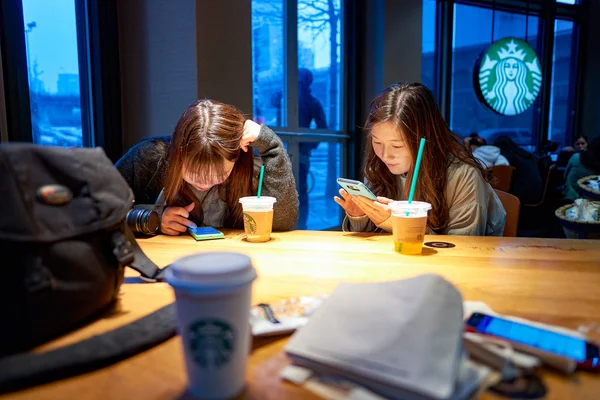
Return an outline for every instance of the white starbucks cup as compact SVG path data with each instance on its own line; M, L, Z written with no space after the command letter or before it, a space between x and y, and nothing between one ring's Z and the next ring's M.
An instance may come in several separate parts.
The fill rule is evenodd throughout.
M251 337L249 319L252 283L257 275L250 258L242 254L230 252L209 252L190 255L177 260L165 272L166 281L174 288L176 299L177 324L183 347L188 378L188 390L192 395L201 399L223 399L235 397L243 391L245 384L246 365L251 343Z

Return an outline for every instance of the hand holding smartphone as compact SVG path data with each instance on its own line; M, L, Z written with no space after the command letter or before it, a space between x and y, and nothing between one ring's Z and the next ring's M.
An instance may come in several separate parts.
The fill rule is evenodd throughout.
M214 228L210 227L196 227L194 228L188 228L188 233L198 241L216 239L224 239L224 234Z

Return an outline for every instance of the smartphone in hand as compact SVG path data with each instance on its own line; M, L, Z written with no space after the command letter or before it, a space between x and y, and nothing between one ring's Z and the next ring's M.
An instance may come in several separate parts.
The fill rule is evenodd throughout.
M371 200L376 200L376 196L371 191L364 183L354 180L342 178L338 178L337 181L340 186L346 190L350 195L355 196L362 196Z
M198 241L216 239L224 239L224 234L216 229L211 227L196 227L194 228L188 228L188 233Z

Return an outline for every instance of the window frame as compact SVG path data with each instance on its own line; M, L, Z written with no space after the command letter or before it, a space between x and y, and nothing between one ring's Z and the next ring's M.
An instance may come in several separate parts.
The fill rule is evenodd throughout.
M581 124L581 114L578 106L582 100L581 78L584 64L582 60L581 42L582 34L587 29L585 16L589 1L583 1L573 5L544 0L437 0L436 15L436 35L435 56L437 72L436 86L433 90L439 102L441 112L446 121L451 121L452 92L453 74L452 76L453 54L454 7L456 4L472 6L538 17L539 21L538 26L539 56L544 78L539 96L540 111L533 114L532 133L532 142L536 144L535 148L540 148L543 142L551 137L549 130L549 116L552 85L552 62L555 36L554 25L556 19L569 20L574 23L572 51L576 52L572 58L569 81L570 89L568 99L571 112L567 114L565 141L571 142Z
M298 98L298 0L283 0L283 22L285 39L283 53L286 62L284 68L284 81L286 93L282 107L285 111L285 115L282 119L286 121L285 127L273 126L272 128L287 145L287 151L291 161L293 174L296 178L296 189L300 190L300 182L298 178L300 170L299 156L299 143L319 143L323 142L340 144L340 154L341 176L348 176L349 166L353 159L353 154L349 154L354 131L348 128L355 123L348 118L354 118L354 114L348 110L349 105L353 104L353 99L349 98L349 94L353 94L349 78L350 68L348 58L354 54L350 51L351 41L347 36L348 29L351 13L348 8L353 1L347 0L340 0L341 17L340 22L340 35L341 39L340 50L340 70L341 76L339 88L341 97L339 118L340 130L332 129L308 129L299 127ZM338 206L341 220L343 210ZM328 182L327 185L337 185L337 182Z
M0 2L0 46L2 65L4 92L0 94L4 99L5 119L3 123L7 130L6 135L7 141L32 141L32 127L31 118L27 61L26 56L25 33L22 2L17 0L10 2Z
M348 121L348 82L347 78L348 70L348 62L344 56L347 52L346 27L346 12L342 12L342 18L340 22L341 32L340 31L341 43L340 70L342 77L340 84L342 99L340 103L341 111L340 116L341 129L311 129L299 128L298 99L297 83L298 77L298 0L284 0L283 3L285 44L284 49L284 55L286 62L284 70L284 77L287 95L283 108L286 114L286 127L274 127L274 131L288 144L288 153L291 159L294 176L298 176L299 171L298 146L300 142L328 142L341 143L342 147L341 156L342 174L346 176L348 168L347 162L348 142L352 137L347 133ZM345 10L347 0L340 0L340 9ZM297 179L296 186L300 187ZM288 23L292 20L296 23Z
M116 2L108 2L100 0L74 0L76 22L82 127L82 142L84 147L102 146L112 162L116 161L122 154L121 99L120 92L117 11ZM0 112L2 131L6 130L6 140L18 142L33 142L32 129L25 32L22 0L0 3L0 69L4 86L0 92L5 115Z

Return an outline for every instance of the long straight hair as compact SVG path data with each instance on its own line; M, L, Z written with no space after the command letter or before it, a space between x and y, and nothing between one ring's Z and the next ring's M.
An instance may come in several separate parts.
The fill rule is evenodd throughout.
M172 206L184 206L196 200L189 184L183 180L183 169L197 181L208 182L215 178L221 180L225 179L224 161L228 160L235 163L229 177L217 186L220 199L228 205L230 213L228 225L239 228L243 223L242 207L237 200L242 197L251 195L255 187L253 151L250 147L247 152L242 151L240 145L246 118L239 110L232 106L212 100L200 100L191 104L182 114L173 132L167 155L168 168L165 184L165 194L166 204ZM199 212L200 206L194 211Z
M480 163L476 161L459 136L450 131L441 114L431 91L423 85L418 83L409 84L403 83L389 86L371 102L370 111L366 124L367 139L364 163L364 174L376 194L396 200L400 199L403 193L406 198L410 187L420 138L426 139L414 200L428 201L433 207L428 220L428 226L435 232L447 227L449 219L449 208L445 197L445 193L448 177L448 169L453 162L465 163L477 169L485 180L486 176ZM398 187L396 178L381 159L376 154L373 148L371 134L372 127L378 124L392 121L413 159L413 164L408 172L404 188Z

